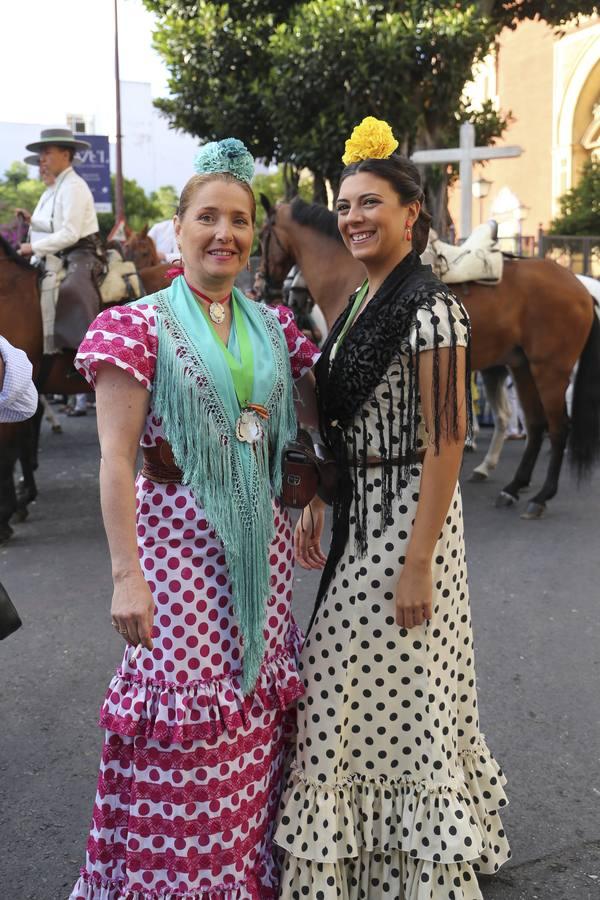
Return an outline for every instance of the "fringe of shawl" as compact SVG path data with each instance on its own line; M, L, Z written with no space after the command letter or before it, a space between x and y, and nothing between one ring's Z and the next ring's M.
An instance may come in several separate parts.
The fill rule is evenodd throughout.
M281 458L283 446L296 432L289 357L283 334L275 317L258 307L271 340L276 372L271 395L265 405L270 413L263 439L251 447L238 441L211 374L176 321L168 316L167 298L157 294L158 315L158 354L153 406L161 419L176 462L183 472L183 483L188 485L223 543L232 587L234 606L243 638L243 689L247 695L254 688L265 651L264 630L265 613L270 587L269 546L274 536L271 484L277 496L281 491ZM253 454L250 461L250 478L246 479L241 453Z
M431 309L440 298L446 302L450 335L449 362L444 397L440 391L440 349L438 345L438 321L433 317L433 378L432 391L434 430L432 437L436 454L443 437L458 438L460 420L457 395L457 337L450 305L458 302L452 293L415 259L406 258L383 286L346 337L330 368L328 356L348 314L343 315L333 328L316 369L322 437L335 456L339 473L338 490L333 507L332 540L309 629L349 539L352 520L356 555L362 559L368 552L367 468L360 465L360 459L370 454L363 404L373 397L373 391L382 382L387 384L389 401L386 409L377 404L379 443L378 452L382 460L380 529L384 534L392 518L394 502L400 500L410 480L418 444L420 387L419 378L420 358L419 309ZM465 390L467 407L467 434L472 433L472 406L470 398L471 371L468 346ZM393 363L398 363L401 396L395 404L388 372ZM409 344L412 328L417 333L414 350ZM367 367L362 360L366 350L372 365ZM466 315L469 346L470 327ZM390 461L399 456L400 464Z

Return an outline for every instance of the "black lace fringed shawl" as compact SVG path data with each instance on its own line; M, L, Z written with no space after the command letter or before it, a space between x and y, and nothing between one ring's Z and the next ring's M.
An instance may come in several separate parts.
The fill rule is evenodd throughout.
M331 546L318 593L317 606L326 590L349 539L351 514L355 524L354 535L357 557L364 557L368 549L367 516L367 469L360 464L361 458L376 456L381 457L381 531L385 533L394 503L408 484L418 449L419 413L419 358L423 341L419 339L419 310L431 310L442 299L448 308L448 326L450 337L445 395L440 396L440 359L438 329L441 320L432 312L434 345L432 405L435 431L430 437L438 452L441 435L458 436L459 420L457 385L457 341L454 318L449 306L459 303L448 287L434 276L430 267L422 264L416 252L412 251L389 275L351 328L331 361L331 351L350 313L355 295L330 332L315 370L322 439L334 454L339 472L338 490L333 507L333 525ZM369 444L364 407L368 401L376 403L378 446ZM463 310L461 317L468 331L466 386L469 434L472 427L469 360L470 332L467 314ZM388 372L394 362L400 363L400 396L392 390ZM379 385L387 382L388 390L379 395L390 399L386 410L375 399L374 392ZM410 346L412 329L416 329L416 349Z

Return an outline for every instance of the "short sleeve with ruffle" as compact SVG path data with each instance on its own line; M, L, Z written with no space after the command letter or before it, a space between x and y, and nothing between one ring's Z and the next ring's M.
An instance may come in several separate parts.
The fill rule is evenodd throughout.
M321 353L317 346L298 329L292 311L286 306L280 305L269 309L277 316L282 327L288 348L292 373L292 377L297 380L314 366L320 357Z
M156 317L153 307L149 304L141 304L134 307L113 307L100 313L90 326L85 337L80 346L75 361L75 367L94 389L98 362L105 362L121 368L142 384L147 390L151 391L156 363L157 349Z
M433 304L419 310L417 314L418 327L413 327L410 337L411 348L415 350L418 332L419 347L421 351L433 349L436 345L440 347L450 347L452 343L452 331L454 331L456 346L467 346L469 337L469 319L468 314L458 299L452 293L440 292L436 297Z

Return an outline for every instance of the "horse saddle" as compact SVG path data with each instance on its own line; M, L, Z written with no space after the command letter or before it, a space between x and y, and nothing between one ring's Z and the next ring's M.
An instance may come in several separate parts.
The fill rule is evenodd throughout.
M103 304L116 303L125 300L132 300L139 299L144 293L141 281L133 261L125 261L117 249L106 250L107 266L106 272L100 284L100 296Z
M493 220L477 227L465 242L457 246L440 241L435 231L431 230L429 243L426 251L427 259L438 278L445 283L452 284L473 281L489 284L496 284L502 279L503 263L503 255L497 243L497 224Z

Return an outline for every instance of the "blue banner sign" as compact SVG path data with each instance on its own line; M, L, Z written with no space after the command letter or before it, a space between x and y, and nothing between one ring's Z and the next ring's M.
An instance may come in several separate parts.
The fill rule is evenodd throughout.
M109 139L107 135L98 135L76 134L76 137L88 142L92 146L88 149L80 151L75 155L74 164L79 175L86 181L93 195L96 212L112 212Z

